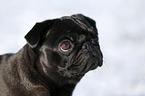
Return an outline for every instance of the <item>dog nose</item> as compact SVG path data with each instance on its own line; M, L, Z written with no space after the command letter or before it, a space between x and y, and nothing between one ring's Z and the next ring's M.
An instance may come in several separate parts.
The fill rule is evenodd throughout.
M101 67L103 63L103 55L101 51L99 50L101 49L97 49L97 47L95 47L92 43L88 42L86 42L82 45L82 49L86 49L82 52L87 53L86 55L86 57L89 52L89 56L93 57L98 58L99 62L98 61L98 66L100 66ZM98 47L98 48L99 48L100 47Z
M97 52L98 54L97 48L94 47L93 44L90 43L90 42L86 42L82 45L82 49L86 49L85 50L84 52L88 53L88 52L94 57L98 55Z
M91 43L87 42L85 42L82 47L84 49L88 49L89 50L92 45Z
M84 49L88 49L88 46L85 42L82 47Z
M83 44L82 48L85 49L89 48L88 47L88 45L84 44Z

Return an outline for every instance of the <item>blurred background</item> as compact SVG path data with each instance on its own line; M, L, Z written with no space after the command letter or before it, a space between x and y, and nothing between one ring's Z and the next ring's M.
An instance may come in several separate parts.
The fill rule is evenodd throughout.
M96 21L99 34L99 39L101 48L104 55L104 65L97 69L86 74L83 79L79 82L74 91L73 96L145 96L145 0L0 0L0 54L11 53L15 53L19 51L26 43L24 37L27 33L33 26L36 22L40 22L47 19L51 19L60 17L67 16L78 13L81 13L92 18Z

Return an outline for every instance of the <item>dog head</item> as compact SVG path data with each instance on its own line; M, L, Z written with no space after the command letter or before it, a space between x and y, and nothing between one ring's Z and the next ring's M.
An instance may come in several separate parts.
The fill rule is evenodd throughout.
M51 77L55 77L68 79L78 78L78 80L87 72L96 68L99 66L102 66L102 55L99 44L98 39L98 35L96 25L94 20L81 14L75 14L77 15L68 16L56 19L44 21L45 22L36 23L36 24L25 37L27 41L29 46L33 49L37 49L39 51L35 51L39 54L40 67L43 73L47 76Z

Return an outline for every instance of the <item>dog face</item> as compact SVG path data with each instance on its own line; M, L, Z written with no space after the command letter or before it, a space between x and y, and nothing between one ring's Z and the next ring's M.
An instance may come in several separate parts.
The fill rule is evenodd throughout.
M62 78L76 78L80 79L85 73L98 67L98 66L102 66L102 54L99 46L97 29L96 28L95 21L83 15L79 14L68 17L64 17L56 19L45 21L41 23L37 23L32 29L25 37L29 45L32 49L36 49L39 51L35 51L39 54L40 64L39 68L40 67L43 73L47 76Z

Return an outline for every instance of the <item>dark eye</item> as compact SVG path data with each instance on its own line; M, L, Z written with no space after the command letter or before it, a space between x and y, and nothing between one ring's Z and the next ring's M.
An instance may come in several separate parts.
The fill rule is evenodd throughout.
M63 41L60 46L60 49L63 51L69 51L72 47L72 43L69 41Z

